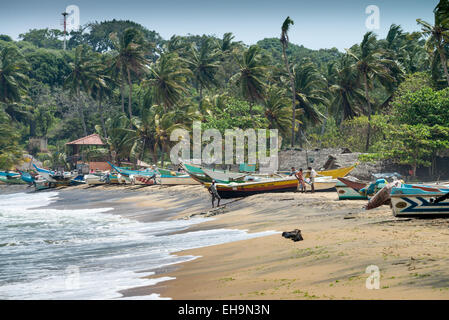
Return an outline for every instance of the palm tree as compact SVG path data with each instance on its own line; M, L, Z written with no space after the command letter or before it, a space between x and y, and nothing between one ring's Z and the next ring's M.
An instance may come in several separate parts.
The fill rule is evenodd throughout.
M336 112L342 114L341 119L341 123L347 119L351 119L361 113L361 104L366 102L363 91L360 87L360 76L348 56L344 56L341 60L339 65L335 67L336 75L334 79L334 83L330 86L329 90L335 95L331 104L335 109Z
M294 148L295 135L296 115L295 117L296 109L296 99L294 79L293 75L290 68L286 51L289 42L288 33L290 26L294 24L294 21L287 17L283 23L281 29L281 35L280 39L282 46L284 62L289 76L290 85L292 93L292 115L291 122L292 120L291 143L291 147Z
M5 46L0 52L0 102L9 103L20 101L22 93L23 93L29 81L28 77L25 73L30 67L17 48L10 46Z
M228 33L224 33L223 38L220 42L220 49L223 55L224 54L225 54L232 51L234 44L232 40L235 38L233 34L229 32Z
M449 75L447 67L447 58L445 52L445 47L449 42L448 14L449 10L448 11L449 4L447 4L447 1L441 1L434 10L434 25L420 19L416 20L419 25L421 25L422 30L422 34L428 38L426 44L427 48L436 50L438 52L440 59L448 85L449 85Z
M199 90L199 106L201 106L203 95L203 88L209 88L213 85L217 85L218 84L215 78L216 73L219 67L220 52L214 47L211 39L207 38L202 44L199 50L196 45L192 45L190 50L188 59L186 60L189 68L192 71L194 79Z
M191 71L183 65L183 62L176 53L163 53L154 64L150 66L150 79L146 82L150 87L152 91L152 96L155 104L161 105L164 107L164 111L167 112L181 99L183 93L187 92L186 85L187 78L193 75Z
M262 101L264 97L266 72L267 67L263 61L260 52L260 48L254 44L244 52L242 58L236 58L240 69L231 79L231 81L236 83L240 88L242 96L250 102L250 113L252 117L252 109L255 102Z
M308 59L303 59L300 65L295 65L293 69L295 93L295 98L298 102L297 104L298 108L303 110L304 117L312 123L315 124L321 123L323 116L316 107L321 104L328 104L327 95L327 81L319 71L314 63Z
M290 116L289 99L285 95L285 90L272 86L268 88L266 97L264 103L265 110L264 114L269 124L269 129L278 129L281 133L282 136L288 134L291 124L290 120Z
M354 65L361 77L362 82L364 86L368 118L368 129L365 150L367 151L370 145L371 123L372 108L369 94L369 90L372 85L372 81L376 76L383 83L391 83L395 79L391 76L390 69L394 65L394 61L383 57L383 53L377 46L377 40L375 34L371 32L367 32L364 36L363 40L359 48L346 49L348 55L352 57L355 61Z
M112 80L108 75L104 66L106 65L106 58L103 54L95 63L95 73L91 80L90 84L92 97L98 101L98 112L100 117L101 125L104 137L107 138L107 133L106 129L104 116L102 103L104 98L111 94L113 85Z
M78 99L77 106L78 112L80 116L83 129L85 136L87 136L87 128L83 110L81 105L79 101L82 89L88 93L92 92L91 91L91 84L96 75L96 68L92 61L92 56L88 46L86 45L81 45L76 48L73 62L70 62L71 72L66 79L64 85L67 89L68 88L72 96L74 95Z
M128 82L129 91L128 104L128 108L129 118L132 119L132 75L139 77L146 71L149 62L145 56L147 50L147 46L143 37L137 29L133 28L128 28L119 39L116 33L111 34L110 38L112 42L115 52L111 62L111 68L117 78L121 77L122 112L124 109L124 83L126 78Z

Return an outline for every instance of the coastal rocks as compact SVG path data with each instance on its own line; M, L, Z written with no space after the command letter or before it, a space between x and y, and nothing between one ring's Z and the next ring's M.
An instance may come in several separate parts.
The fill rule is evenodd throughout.
M304 240L301 233L301 230L297 229L294 230L289 232L283 232L282 235L285 238L293 240L295 242Z

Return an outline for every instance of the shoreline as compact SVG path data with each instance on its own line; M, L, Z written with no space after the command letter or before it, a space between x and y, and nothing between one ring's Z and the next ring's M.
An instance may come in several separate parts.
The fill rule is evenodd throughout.
M367 212L361 207L367 202L363 200L338 200L336 192L262 194L236 200L224 199L220 209L211 210L209 194L200 186L145 187L135 186L98 186L91 189L99 190L99 194L87 192L94 199L101 198L114 206L114 214L142 222L196 218L210 216L214 218L165 235L175 235L192 232L219 229L247 230L249 234L266 231L277 231L277 234L244 240L232 240L225 243L169 253L175 256L191 256L191 260L139 271L155 273L142 278L151 279L163 278L167 280L151 285L125 289L118 292L125 298L138 298L156 294L161 298L201 300L210 299L449 299L449 272L446 267L449 260L449 218L425 219L395 218L387 205ZM380 271L380 290L368 290L365 285L367 277L366 268L371 265L377 265ZM304 240L296 242L283 238L280 232L301 229ZM64 196L67 202L51 204L62 208L67 205L79 208L79 204ZM90 190L85 186L55 189L65 193L74 189ZM89 203L87 196L84 203Z

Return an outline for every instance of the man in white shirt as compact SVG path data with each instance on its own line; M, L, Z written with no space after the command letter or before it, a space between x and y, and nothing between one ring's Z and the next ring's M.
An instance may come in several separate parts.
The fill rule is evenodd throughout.
M310 172L310 178L311 188L311 192L314 193L315 191L314 187L315 179L316 175L317 177L317 173L312 167L308 167L308 169Z

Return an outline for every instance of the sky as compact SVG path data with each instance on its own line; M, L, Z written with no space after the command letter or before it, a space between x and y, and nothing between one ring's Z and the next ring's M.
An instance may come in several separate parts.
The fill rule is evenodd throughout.
M420 31L416 21L417 17L433 23L433 10L439 0L257 0L163 0L159 1L149 0L40 0L0 0L0 34L6 34L17 40L20 33L24 33L33 28L55 28L62 29L62 14L68 5L76 5L79 9L81 26L89 22L116 19L131 20L159 33L163 38L168 39L173 35L202 34L221 36L226 32L233 32L235 39L251 45L266 37L279 37L282 23L288 15L295 22L289 33L290 42L313 49L337 47L341 52L359 42L367 31L374 31L383 39L392 23L401 25L405 31ZM373 21L365 11L372 4L379 9L379 29L369 30L366 25L366 20Z

